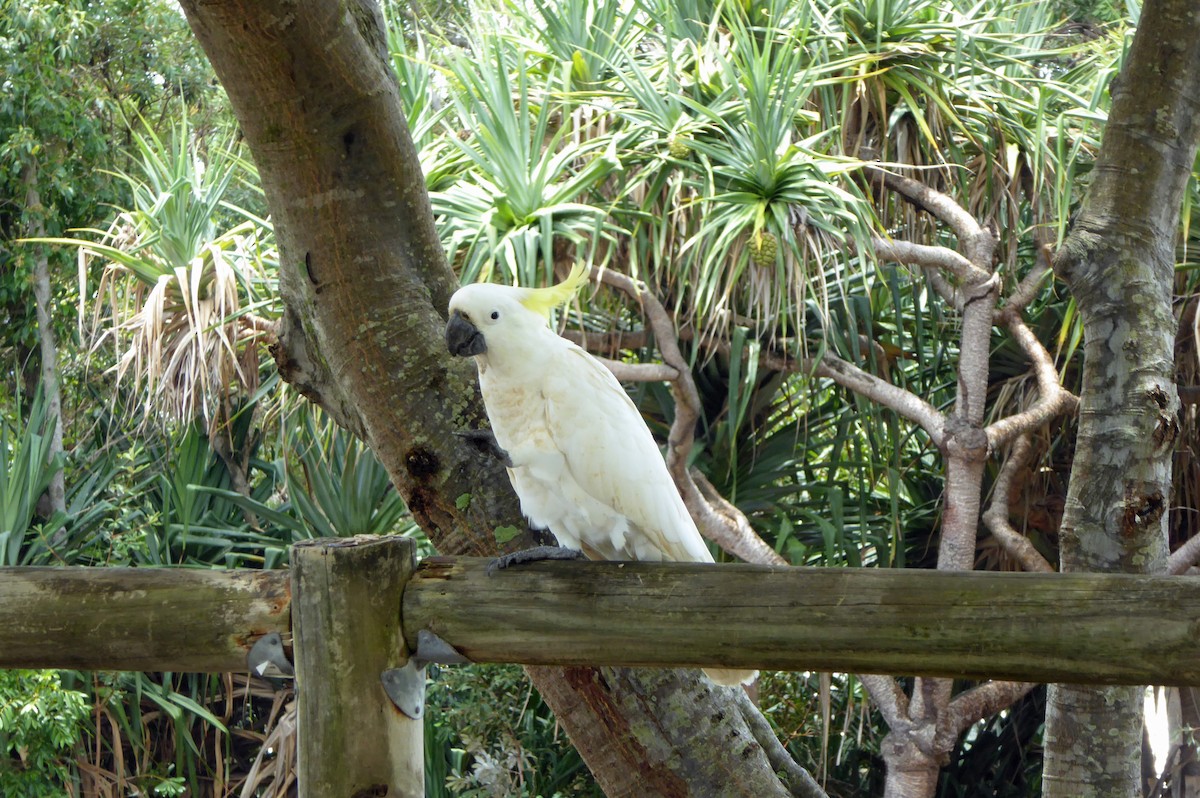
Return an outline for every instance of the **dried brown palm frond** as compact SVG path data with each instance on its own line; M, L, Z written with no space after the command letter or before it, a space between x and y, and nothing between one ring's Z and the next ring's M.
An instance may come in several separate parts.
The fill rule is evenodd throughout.
M297 794L296 775L296 725L297 709L294 692L290 689L276 692L264 726L268 731L263 735L255 734L261 741L258 754L245 776L240 794L241 798L289 798Z
M90 340L93 353L106 344L115 347L117 381L128 381L142 394L145 415L186 422L202 416L213 428L238 398L252 396L258 386L258 356L261 342L273 335L272 305L277 302L272 264L276 260L272 232L266 221L224 199L234 178L250 166L226 148L208 146L208 163L200 157L201 144L192 139L185 123L174 131L174 142L166 143L149 129L133 135L140 157L136 174L120 173L132 192L132 206L120 212L106 230L83 230L80 237L50 241L78 248L81 303L91 302L92 313L80 312L81 337ZM100 262L100 275L94 287L89 285L93 262Z

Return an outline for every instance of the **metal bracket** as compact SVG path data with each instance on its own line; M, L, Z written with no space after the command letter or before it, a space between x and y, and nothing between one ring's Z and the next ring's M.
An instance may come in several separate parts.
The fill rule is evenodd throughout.
M418 632L418 645L414 659L418 660L421 666L430 662L447 665L471 663L471 661L443 639L428 629L423 629Z
M419 721L423 716L425 697L425 665L417 666L415 658L410 658L404 667L384 670L380 678L386 693L394 705L409 718Z
M281 636L276 632L272 632L258 639L247 654L247 663L250 671L261 677L294 677L294 669L292 663L287 659Z
M431 662L439 664L460 664L471 662L448 643L429 630L421 630L418 634L418 648L403 667L389 669L382 672L380 677L385 691L392 703L409 718L419 720L423 715L425 699L426 664Z

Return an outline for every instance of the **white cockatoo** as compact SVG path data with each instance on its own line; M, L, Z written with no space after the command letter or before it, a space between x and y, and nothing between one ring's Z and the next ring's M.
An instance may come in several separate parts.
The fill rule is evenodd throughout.
M660 451L636 407L612 373L582 348L556 334L548 325L548 312L567 302L587 280L587 267L576 266L566 280L550 288L524 288L481 283L461 287L450 299L446 339L452 355L474 357L498 456L503 457L523 512L535 528L548 529L564 548L579 550L592 559L619 560L714 562L669 474ZM754 679L754 671L705 669L710 678L721 684L734 685Z

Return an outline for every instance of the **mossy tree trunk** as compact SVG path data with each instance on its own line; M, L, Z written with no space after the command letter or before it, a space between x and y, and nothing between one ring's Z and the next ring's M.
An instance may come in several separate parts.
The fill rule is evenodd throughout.
M436 235L424 182L389 65L382 15L370 0L238 3L231 0L183 0L184 13L226 89L262 178L280 249L280 289L287 309L274 354L283 376L371 446L440 552L448 554L494 554L494 528L523 523L504 469L453 434L485 423L472 363L449 358L442 334L448 300L456 284ZM539 668L528 671L609 796L770 796L787 794L762 748L750 737L735 691L713 690L693 672L601 672L588 668Z
M1182 195L1193 166L1200 129L1200 11L1192 0L1146 0L1132 48L1113 88L1113 103L1089 195L1054 265L1075 296L1085 327L1085 359L1077 445L1061 532L1062 571L1160 572L1165 565L1172 451L1177 434L1178 401L1173 380L1173 343L1176 326L1172 306L1175 246ZM1086 688L1053 684L1048 697L1044 784L1046 797L1139 796L1142 687Z

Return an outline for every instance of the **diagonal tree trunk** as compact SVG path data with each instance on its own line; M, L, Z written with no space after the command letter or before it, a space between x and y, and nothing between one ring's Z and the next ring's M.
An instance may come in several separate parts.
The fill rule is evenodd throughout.
M505 525L525 526L501 465L453 434L485 420L472 364L448 357L442 333L449 296L456 286L438 241L417 155L409 136L387 55L380 10L370 0L321 0L300 6L279 0L248 4L227 0L183 0L186 16L226 89L259 169L280 246L280 288L287 310L274 353L283 376L367 441L384 464L417 519L443 554L490 554L498 548L490 531ZM609 796L779 796L789 794L770 760L771 740L757 741L754 713L747 723L737 691L715 688L692 672L538 668L530 674ZM812 796L814 786L793 778L792 790Z
M1056 260L1055 271L1068 283L1081 311L1085 336L1085 359L1077 444L1060 537L1062 571L1160 572L1165 567L1172 450L1178 431L1178 401L1173 380L1173 336L1172 281L1180 205L1200 136L1200 17L1192 0L1146 0L1130 53L1113 89L1113 102L1089 196ZM1048 695L1044 781L1046 797L1141 796L1140 778L1142 687L1091 688L1052 684Z

